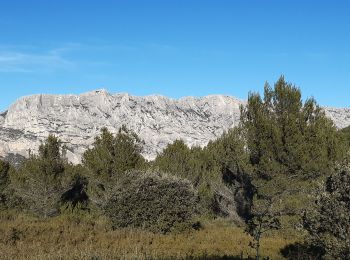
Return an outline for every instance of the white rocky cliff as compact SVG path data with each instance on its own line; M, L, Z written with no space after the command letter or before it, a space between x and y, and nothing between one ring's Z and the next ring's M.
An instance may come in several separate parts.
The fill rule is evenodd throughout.
M245 102L236 98L222 95L214 95L201 98L187 97L175 100L162 96L155 95L142 97L131 96L127 94L110 94L103 89L79 95L35 95L21 98L16 102L4 113L0 115L0 157L12 153L27 156L29 150L36 151L41 142L51 133L59 137L69 147L68 156L69 160L76 164L80 161L82 153L93 143L95 136L99 135L101 127L107 127L111 132L116 132L123 124L137 133L145 142L144 156L148 159L152 159L168 144L177 139L182 139L189 145L205 146L211 140L217 138L226 130L238 124L239 120L239 106ZM344 127L350 124L350 109L340 109L326 108L327 115L334 120L337 127Z
M214 139L221 135L224 131L238 123L239 117L239 106L245 102L232 97L216 95L199 98L187 97L176 100L157 95L141 97L131 96L127 94L110 94L103 89L79 95L35 95L21 98L11 106L6 113L0 115L0 156L4 156L9 153L16 153L27 156L29 149L36 151L39 145L50 133L54 134L67 144L69 149L68 155L71 162L79 162L81 155L93 142L95 137L99 134L102 127L107 127L111 132L116 132L123 124L137 133L145 142L144 156L148 159L152 159L168 144L177 139L183 139L189 146L198 145L203 146L210 140Z
M346 127L350 125L350 108L339 108L325 107L324 109L327 117L328 117L333 120L333 121L338 128L341 129Z

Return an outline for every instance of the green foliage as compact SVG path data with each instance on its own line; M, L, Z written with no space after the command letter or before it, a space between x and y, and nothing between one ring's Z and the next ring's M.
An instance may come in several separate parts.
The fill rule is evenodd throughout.
M96 138L92 149L88 149L83 156L83 164L96 176L100 175L108 177L113 175L120 174L128 170L140 167L144 164L144 160L141 154L143 142L138 137L135 133L129 130L124 125L115 136L106 129L108 128L103 128L101 132L101 136L97 137Z
M3 192L8 183L8 174L10 167L9 163L5 162L1 160L0 161L0 195Z
M190 180L194 186L198 189L202 213L206 215L218 215L232 218L236 220L249 215L250 201L252 194L249 176L249 159L244 150L244 143L240 136L241 134L239 129L232 129L226 133L218 140L210 142L207 147L203 148L198 147L188 148L186 144L180 140L168 145L157 157L153 164L154 169L169 173L176 176Z
M62 147L60 141L54 136L50 135L47 139L44 144L40 145L38 155L31 155L18 170L13 172L10 176L11 184L11 188L16 196L23 202L25 208L36 215L44 217L50 217L58 214L62 195L72 187L72 181L70 177L65 174L66 159L62 155Z
M310 201L307 195L314 186L316 181L323 178L332 171L335 165L345 154L345 147L343 137L337 130L330 119L326 118L323 111L312 98L302 102L300 89L286 82L282 76L276 83L273 90L268 84L265 85L263 98L258 94L250 93L246 107L241 107L241 126L245 141L250 163L252 167L252 181L257 190L260 199L278 197L274 207L282 215L298 216Z
M221 171L228 170L232 173L240 174L241 173L249 173L253 170L250 165L249 158L245 148L245 143L242 131L242 129L238 128L233 128L223 134L221 137L214 141L210 141L206 149L210 152L216 164L221 166Z
M154 163L154 165L164 172L173 173L183 178L192 179L196 178L196 176L192 176L193 169L190 167L189 158L191 154L190 148L181 140L176 140L171 144L167 145L167 147L162 151L160 155L158 155Z
M112 196L108 201L105 207L105 212L111 219L114 227L133 227L145 229L155 232L166 233L178 228L183 228L191 225L196 212L197 196L195 191L190 182L167 176L160 174L136 172L130 172L124 176L122 181L115 189Z
M285 256L291 258L299 254L318 258L321 251L330 259L349 259L350 215L350 156L344 159L345 151L350 149L350 127L338 131L313 98L302 102L300 89L286 82L282 76L272 88L266 83L263 96L250 92L247 105L241 108L241 125L226 132L221 137L204 147L189 147L180 139L168 145L153 162L147 163L141 155L143 143L135 133L123 126L116 135L103 128L100 136L96 138L93 147L84 152L82 165L73 166L65 159L65 149L56 137L50 136L40 147L37 155L31 155L18 170L0 160L0 201L10 208L25 209L40 217L51 217L63 212L65 217L78 223L80 216L98 216L106 221L108 216L114 228L131 227L164 233L189 227L193 224L193 219L198 213L205 217L226 217L241 225L246 220L246 231L253 240L251 245L256 251L256 257L260 257L260 246L266 242L264 234L271 230L289 226L295 231L301 214L305 208L309 208L303 219L304 226L310 233L311 247L297 243L286 249ZM335 172L334 168L341 171L328 178L314 205L310 194L318 182ZM18 232L12 232L14 241L18 241ZM151 166L153 173L146 171Z
M322 259L325 253L323 248L316 246L306 244L306 243L297 242L288 245L281 249L281 253L285 259L292 260L300 259L301 260L317 260Z
M218 169L214 163L213 158L209 151L198 147L194 147L190 148L181 140L177 140L168 145L157 157L153 163L154 168L164 172L170 173L179 177L184 178L191 181L195 186L200 186L204 182L208 182L215 181L218 177Z
M64 207L73 208L77 207L86 209L88 206L88 197L87 192L88 180L86 176L86 169L82 165L78 165L67 164L65 167L65 175L69 177L70 189L65 192L62 196L61 199L64 204Z
M177 140L169 145L160 153L152 164L154 170L165 172L178 177L189 180L199 191L200 202L203 213L210 214L212 213L214 205L214 193L212 187L213 183L218 179L218 169L216 169L212 159L207 151L197 147L190 148L181 140Z
M346 140L348 146L346 147L350 148L350 126L349 126L347 127L346 127L340 130L340 131L343 135L345 140Z
M314 246L320 247L324 249L326 254L326 259L350 259L350 170L344 170L331 176L327 180L324 186L318 193L314 206L306 212L303 218L303 222L304 228L310 233L310 243Z
M342 147L342 139L330 119L326 118L324 113L313 99L309 99L303 104L300 90L292 84L287 83L282 76L275 85L274 90L266 83L263 100L258 94L249 94L248 103L246 107L242 109L241 122L246 131L246 137L251 163L256 166L257 172L260 176L268 178L272 175L281 173L289 176L297 174L306 178L314 178L328 172L334 166L334 162L339 159L344 151L344 147Z
M249 161L249 156L245 148L245 142L241 128L234 128L226 132L218 139L209 143L206 149L207 153L211 155L213 163L219 170L219 175L221 178L221 185L219 185L217 189L222 191L226 189L230 193L234 201L229 202L235 204L235 210L239 216L245 219L249 218L253 194L255 189L251 182L251 174L253 169Z
M87 176L89 181L88 188L88 195L93 207L97 207L98 209L102 209L113 194L115 186L117 186L120 180L128 170L144 168L146 163L141 154L143 142L139 138L134 132L130 131L124 125L115 136L105 128L103 128L100 136L96 138L92 148L86 151L83 156L83 164L87 171Z
M10 167L9 163L5 162L1 160L0 161L0 206L4 205L5 203L6 198L5 197L5 190L8 185L8 174Z
M55 176L60 175L64 172L64 165L66 161L65 155L65 147L62 147L61 141L56 137L50 134L45 142L45 143L39 146L38 156L33 156L32 159L36 159L39 163L38 167L40 168L44 175L51 175Z

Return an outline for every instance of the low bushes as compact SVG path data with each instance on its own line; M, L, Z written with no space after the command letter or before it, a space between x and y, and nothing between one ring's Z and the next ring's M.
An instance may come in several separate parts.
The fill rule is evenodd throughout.
M196 213L197 195L190 182L158 173L145 173L134 171L125 174L123 179L115 190L113 195L108 202L104 209L106 214L111 220L114 228L123 227L133 227L145 229L155 232L166 233L175 229L182 229L191 226L194 217Z

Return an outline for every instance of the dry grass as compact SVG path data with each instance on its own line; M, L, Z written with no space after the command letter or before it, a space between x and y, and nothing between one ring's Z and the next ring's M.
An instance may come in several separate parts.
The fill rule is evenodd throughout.
M243 233L242 228L236 227L224 220L218 220L206 222L202 230L166 235L155 234L144 231L126 229L111 231L105 218L85 215L67 214L47 220L41 220L21 214L17 216L3 212L0 216L0 259L162 259L209 258L215 256L219 259L224 256L244 256L253 255L253 251L249 246L249 237ZM271 235L262 242L262 254L273 259L283 259L278 251L287 244L296 240L282 238L276 235Z

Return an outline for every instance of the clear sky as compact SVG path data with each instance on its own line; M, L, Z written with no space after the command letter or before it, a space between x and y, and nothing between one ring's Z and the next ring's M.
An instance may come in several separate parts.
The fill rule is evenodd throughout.
M188 95L201 96L212 94L227 94L246 99L248 91L262 91L265 80L274 83L281 74L301 88L305 97L313 96L323 105L350 107L350 1L332 0L254 0L116 0L112 1L98 0L61 0L57 1L39 0L1 0L0 8L0 111L21 96L36 93L79 93L103 87L111 92L128 92L134 95L161 94L175 98Z

